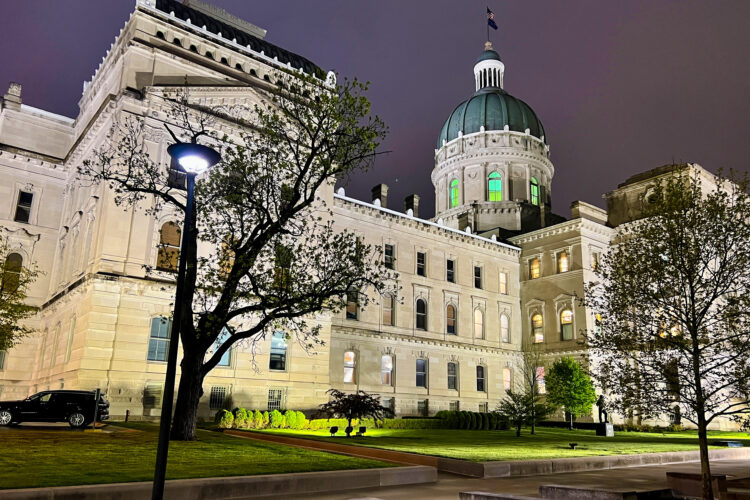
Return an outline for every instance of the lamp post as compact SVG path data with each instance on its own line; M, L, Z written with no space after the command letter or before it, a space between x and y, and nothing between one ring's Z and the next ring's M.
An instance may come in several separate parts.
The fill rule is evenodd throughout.
M186 174L187 178L187 191L183 232L180 250L175 300L171 330L164 389L163 393L158 444L153 486L152 495L152 500L161 500L163 496L172 413L174 389L181 319L183 312L185 274L187 262L187 248L186 241L191 234L194 223L194 189L195 177L201 172L218 163L221 158L219 153L209 147L193 143L177 143L168 147L168 152Z

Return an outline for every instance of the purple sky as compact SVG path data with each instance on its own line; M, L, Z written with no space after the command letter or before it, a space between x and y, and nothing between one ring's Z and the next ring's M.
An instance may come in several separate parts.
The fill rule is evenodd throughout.
M747 133L750 129L750 3L746 0L564 0L487 1L405 0L352 1L342 0L292 1L213 0L215 4L268 30L267 40L311 59L323 68L373 82L369 96L375 110L391 128L384 149L393 151L379 159L374 170L351 179L346 193L369 201L371 186L382 181L391 187L389 206L401 210L403 196L416 191L422 198L422 216L432 216L434 192L429 179L437 135L452 109L473 92L473 64L485 41L485 4L495 11L500 30L490 35L506 66L505 89L533 107L545 126L556 171L552 186L553 210L567 217L569 204L578 198L602 206L601 196L631 175L676 160L696 162L715 172L719 167L748 171ZM10 80L22 83L25 104L75 117L83 80L88 80L136 3L132 0L0 0L0 92L4 92Z

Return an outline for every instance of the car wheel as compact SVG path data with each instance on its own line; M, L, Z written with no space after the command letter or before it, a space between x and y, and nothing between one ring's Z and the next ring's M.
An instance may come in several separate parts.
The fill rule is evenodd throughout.
M12 420L12 415L10 411L8 410L0 410L0 425L4 426L9 425L11 424Z
M80 428L84 427L86 423L85 416L79 412L74 413L70 414L67 420L69 424L72 428Z

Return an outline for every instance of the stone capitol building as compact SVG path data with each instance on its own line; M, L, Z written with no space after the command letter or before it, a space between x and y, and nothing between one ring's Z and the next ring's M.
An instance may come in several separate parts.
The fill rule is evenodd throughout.
M394 203L385 185L374 186L371 200L350 199L343 189L321 194L334 212L334 223L383 248L386 264L399 272L400 297L378 297L364 309L354 302L338 314L321 313L323 345L313 355L282 334L260 340L254 363L249 348L235 346L205 379L201 416L211 416L231 396L234 405L263 410L280 408L311 410L326 401L328 388L376 393L400 415L431 415L440 410L492 411L508 389L520 386L523 348L540 348L547 366L557 357L582 355L581 339L594 325L594 315L577 301L617 231L617 226L638 217L642 195L654 179L673 171L668 165L630 178L605 195L607 210L576 200L567 218L551 212L551 195L555 170L542 121L530 106L503 89L504 63L488 42L473 66L474 88L470 90L470 60L466 63L468 97L452 110L446 102L447 121L437 133L433 173L436 214L421 214L416 194ZM171 315L174 275L161 264L160 247L179 247L178 218L173 212L154 215L117 206L108 187L82 185L75 169L106 141L116 116L125 112L147 117L149 151L167 165L170 139L164 128L165 106L143 89L175 88L190 77L192 95L208 106L260 102L260 96L274 88L273 76L279 71L297 71L323 79L335 79L303 57L264 41L266 31L211 5L194 0L139 0L90 81L85 81L77 118L61 116L24 104L21 85L12 83L0 101L0 233L9 246L5 268L35 263L44 273L32 284L27 301L40 310L28 323L36 331L7 352L0 351L0 399L17 399L45 389L102 389L110 400L112 417L151 418L160 414L168 337L163 317ZM689 166L708 180L712 177L698 165Z

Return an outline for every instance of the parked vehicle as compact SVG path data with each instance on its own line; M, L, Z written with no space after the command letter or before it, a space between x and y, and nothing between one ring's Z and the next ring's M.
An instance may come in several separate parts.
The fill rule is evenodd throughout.
M0 401L0 425L10 425L25 422L52 422L67 421L72 428L82 428L94 421L96 391L62 390L51 390L37 393L23 400L15 401ZM107 420L109 416L109 403L101 394L98 403L97 421Z

